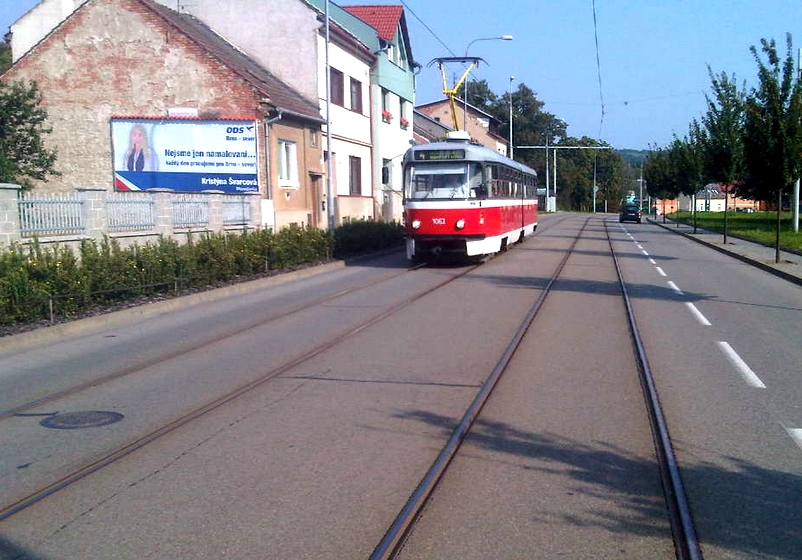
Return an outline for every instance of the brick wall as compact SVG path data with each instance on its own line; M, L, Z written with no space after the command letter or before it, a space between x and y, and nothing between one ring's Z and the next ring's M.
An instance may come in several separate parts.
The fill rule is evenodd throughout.
M93 0L78 11L24 57L4 76L4 80L37 80L43 95L43 106L49 113L48 123L54 130L44 141L58 152L57 168L63 175L36 186L54 191L72 191L78 184L112 188L113 168L111 149L110 120L112 116L166 116L170 107L190 107L198 109L200 117L209 118L232 117L260 120L259 98L248 84L140 3L129 0ZM260 170L264 169L264 153L260 157Z

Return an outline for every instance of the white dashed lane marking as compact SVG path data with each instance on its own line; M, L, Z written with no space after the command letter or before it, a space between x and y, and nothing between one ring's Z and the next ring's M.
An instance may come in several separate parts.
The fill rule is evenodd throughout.
M697 309L695 305L689 302L686 302L685 305L694 316L701 325L706 326L711 326L711 324L707 318Z
M794 441L799 448L802 449L802 429L798 428L789 428L785 428L789 435Z
M767 388L763 382L729 344L724 341L718 341L718 346L749 386L756 388ZM667 277L666 273L643 248L641 244L637 242L631 234L627 232L628 236L648 259L660 276ZM691 302L686 302L685 305L701 325L708 326L712 326L709 321ZM790 428L784 427L788 434L800 450L802 450L802 428ZM670 288L680 295L684 295L681 289L672 281L666 281Z
M746 363L726 341L719 341L718 344L729 360L733 364L744 379L750 386L757 388L766 388L765 384L760 379Z

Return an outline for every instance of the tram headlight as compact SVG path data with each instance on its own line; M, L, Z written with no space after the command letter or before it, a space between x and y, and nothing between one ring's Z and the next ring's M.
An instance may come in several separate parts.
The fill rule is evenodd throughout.
M465 226L466 224L464 219L461 218L457 220L455 224L455 228L458 230L462 230Z
M421 225L421 221L417 219L416 219L412 221L411 225L413 229L419 229Z

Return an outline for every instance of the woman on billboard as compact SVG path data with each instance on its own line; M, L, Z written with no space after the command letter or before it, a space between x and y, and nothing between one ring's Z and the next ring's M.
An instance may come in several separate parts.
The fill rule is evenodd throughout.
M124 169L130 171L158 171L158 159L149 146L147 134L145 127L141 124L134 124L131 129L129 139L129 146L124 155L123 164Z

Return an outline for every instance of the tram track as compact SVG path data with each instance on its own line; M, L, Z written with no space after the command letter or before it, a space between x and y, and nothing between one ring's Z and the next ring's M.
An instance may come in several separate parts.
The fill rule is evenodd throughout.
M75 385L70 387L12 407L5 410L0 411L0 422L40 406L102 385L136 373L148 368L191 353L210 344L221 343L252 330L257 329L343 297L394 279L402 275L419 268L423 265L416 265L391 275L384 277L305 302L273 316L266 320L244 325L228 333L224 336L209 340L204 339L174 351L160 355L154 359L143 361L135 365L89 381Z
M429 288L397 303L347 331L327 340L308 351L273 368L247 383L194 409L134 440L73 471L67 475L12 503L0 508L0 523L28 507L84 478L92 473L113 463L169 433L211 412L283 374L287 371L313 358L345 341L431 293L463 277L480 266L480 262L464 269ZM116 373L102 379L80 385L5 411L0 416L0 421L22 415L27 411L46 403L60 399L140 371L167 360L163 358L152 363ZM415 266L400 273L316 300L284 315L287 316L386 281L422 267ZM249 325L214 342L225 340L262 325ZM206 342L178 354L182 355L210 343Z
M0 510L0 522L5 520L99 470L114 463L175 430L200 418L343 342L415 302L465 276L483 264L478 263L466 268L425 290L394 304L377 315L340 334L325 341L293 359L288 360L240 386L110 451L61 477L13 502L2 506ZM356 292L370 288L426 266L416 265L400 272L352 287L302 304L259 323L246 325L212 341L205 340L179 350L116 372L10 408L0 412L0 423L16 417L29 416L28 412L40 407L103 385L191 353L211 344L218 344L242 334Z
M301 313L318 306L329 303L338 299L395 279L407 273L428 266L424 263L419 263L391 275L379 278L308 301L272 316L268 319L246 324L220 337L212 339L203 339L174 351L162 354L153 359L140 362L135 365L72 386L8 408L0 411L0 422L24 413L30 410L89 389L94 389L105 384L139 372L146 369L191 353L211 344L222 343L252 330L260 328ZM551 228L559 224L568 217L563 217L550 224ZM537 236L550 228L543 228L533 234Z
M688 501L681 478L677 459L675 455L668 428L659 400L654 379L636 321L624 278L612 242L606 220L605 227L612 257L623 294L637 360L641 383L649 416L668 512L675 543L678 560L701 560L702 555Z
M437 456L370 556L370 560L390 560L398 556L444 476L511 360L574 251L591 218L587 218L540 294L523 319L509 344ZM655 452L677 560L701 560L702 556L692 517L681 479L677 462L644 347L640 335L623 275L614 248L606 219L604 225L605 233L626 309L627 319L641 386L651 428Z

